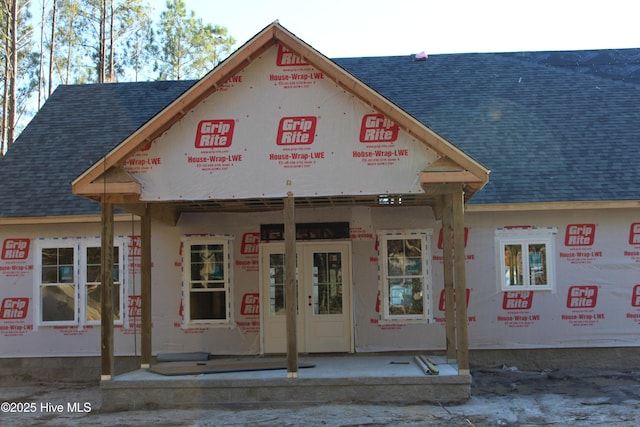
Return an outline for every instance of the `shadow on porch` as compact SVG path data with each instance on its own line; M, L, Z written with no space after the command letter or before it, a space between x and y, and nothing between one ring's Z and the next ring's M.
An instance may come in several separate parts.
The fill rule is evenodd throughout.
M162 375L147 369L141 369L116 376L110 380L101 382L102 400L102 410L109 411L157 408L210 408L227 405L267 405L337 403L390 403L405 404L428 403L462 403L470 397L471 375L458 375L457 366L447 363L445 358L438 356L428 356L437 366L438 374L427 374L414 354L392 354L360 355L300 356L298 378L287 378L286 359L270 357L213 359L206 362L207 367L222 363L245 362L252 359L263 366L270 366L268 362L281 360L283 369L272 369L217 373L202 373L186 375ZM193 365L197 362L171 362L176 364Z

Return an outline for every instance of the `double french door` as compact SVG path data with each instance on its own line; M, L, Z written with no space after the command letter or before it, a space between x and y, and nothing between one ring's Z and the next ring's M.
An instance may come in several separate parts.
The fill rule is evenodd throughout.
M298 351L305 353L336 352L352 352L351 302L350 297L351 283L350 242L305 242L297 244L297 270L296 274L298 287L297 310ZM263 333L263 353L286 353L286 310L284 262L284 243L270 243L262 245L260 262L262 279L261 306Z

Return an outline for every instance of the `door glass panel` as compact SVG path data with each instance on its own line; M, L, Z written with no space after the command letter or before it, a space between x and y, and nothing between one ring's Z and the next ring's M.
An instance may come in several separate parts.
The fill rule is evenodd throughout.
M326 252L322 253L313 253L313 296L314 314L321 315L342 314L343 310L342 277L342 258L340 252Z
M284 258L284 254L269 254L269 297L270 315L285 315L286 313L285 307Z
M286 316L286 294L285 259L284 254L280 253L269 254L269 312L271 315L282 316ZM296 266L296 285L298 282L298 269ZM297 255L296 257L296 265L297 263Z

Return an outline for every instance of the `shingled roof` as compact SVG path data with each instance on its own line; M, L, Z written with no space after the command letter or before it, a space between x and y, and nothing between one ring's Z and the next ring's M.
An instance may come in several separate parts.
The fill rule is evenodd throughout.
M71 194L71 183L75 178L191 86L196 81L161 81L155 82L80 85L59 86L24 130L0 162L0 217L35 217L94 214L99 212L99 203Z
M491 170L490 183L469 202L479 204L569 201L619 201L640 199L640 168L636 165L640 154L640 106L639 49L600 51L432 55L425 61L417 61L411 56L336 59L335 62ZM0 163L0 217L33 217L89 214L98 213L99 204L71 194L72 181L191 86L195 81L158 82L60 86L47 101Z

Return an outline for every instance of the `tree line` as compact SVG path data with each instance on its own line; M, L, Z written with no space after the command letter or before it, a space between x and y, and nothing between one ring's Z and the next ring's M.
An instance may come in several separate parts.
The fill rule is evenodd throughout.
M11 146L19 131L59 84L81 84L126 81L196 79L201 77L229 54L235 42L225 27L204 22L191 11L187 11L184 0L168 0L157 21L153 19L154 11L146 0L0 0L0 76L2 107L2 125L0 131L0 158Z

